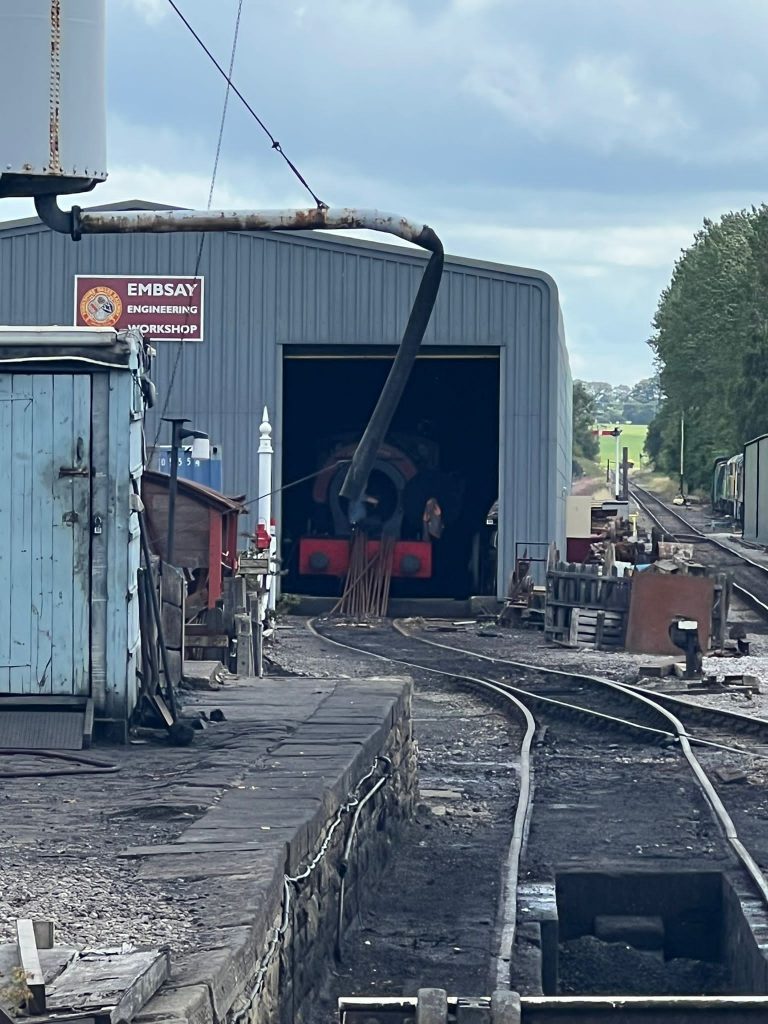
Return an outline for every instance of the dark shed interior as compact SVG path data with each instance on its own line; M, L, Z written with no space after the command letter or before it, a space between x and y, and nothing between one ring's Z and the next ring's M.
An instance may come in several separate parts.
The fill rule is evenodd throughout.
M444 534L433 545L433 572L431 580L393 580L392 593L395 597L447 597L464 599L471 594L495 592L492 559L492 528L486 524L487 514L498 496L499 424L499 349L430 349L419 356L386 440L401 447L426 441L438 463L432 471L445 519ZM327 534L331 525L312 500L313 479L291 487L292 482L316 473L340 436L358 440L391 366L396 349L314 346L286 348L283 369L283 488L282 508L284 568L288 569L283 590L300 594L329 595L340 592L338 579L302 575L298 574L298 542L301 536ZM381 502L387 501L386 482L372 479L371 486L382 486Z

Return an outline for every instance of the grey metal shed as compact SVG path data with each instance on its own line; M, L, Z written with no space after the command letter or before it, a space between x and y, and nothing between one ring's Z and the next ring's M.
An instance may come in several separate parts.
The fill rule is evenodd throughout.
M76 274L194 274L205 277L205 339L202 343L158 341L155 373L161 410L172 383L166 414L187 416L222 446L225 491L257 497L256 452L262 407L268 406L275 426L277 487L283 485L283 376L286 357L299 352L391 351L398 342L425 263L420 251L320 232L291 234L132 235L87 236L77 243L50 231L35 218L0 225L0 324L73 322L73 282ZM424 353L492 353L498 360L498 402L499 594L503 593L514 562L516 544L542 544L554 540L565 550L565 500L571 480L571 378L556 283L545 272L447 256L440 294L424 343ZM456 414L470 420L488 396L471 393ZM147 422L148 444L158 434L157 408ZM136 201L111 208L162 208ZM280 529L280 501L275 509Z

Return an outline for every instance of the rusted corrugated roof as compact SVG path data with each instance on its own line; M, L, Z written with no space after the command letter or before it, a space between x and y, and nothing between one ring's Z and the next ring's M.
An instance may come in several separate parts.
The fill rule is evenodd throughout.
M236 498L229 497L205 485L180 477L177 482L179 494L184 494L209 506L224 512L235 512L243 515L247 510L244 503L244 495ZM170 475L150 470L144 470L142 479L147 482L155 484L161 487L168 487L170 482Z

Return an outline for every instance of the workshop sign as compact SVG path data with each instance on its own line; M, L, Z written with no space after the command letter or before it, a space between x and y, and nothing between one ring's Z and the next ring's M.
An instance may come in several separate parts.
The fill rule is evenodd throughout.
M79 276L75 278L75 326L114 327L117 331L136 327L147 340L172 340L203 341L204 281L203 277L178 277L127 275L95 276Z

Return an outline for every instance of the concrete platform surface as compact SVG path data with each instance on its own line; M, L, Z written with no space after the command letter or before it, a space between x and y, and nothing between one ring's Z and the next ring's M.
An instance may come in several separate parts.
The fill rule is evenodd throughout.
M101 948L125 943L171 947L171 979L145 1009L139 1020L209 1022L239 1011L259 978L266 1004L252 1019L278 1020L279 960L289 942L302 954L302 941L324 955L317 916L323 917L338 888L338 872L332 861L349 833L355 802L380 778L388 776L370 802L370 839L386 814L394 824L415 796L415 761L410 732L410 682L405 678L315 679L289 677L240 682L216 692L190 696L186 712L222 710L226 719L198 733L191 748L176 748L151 742L125 747L98 747L88 753L119 766L117 774L50 775L62 763L29 756L0 757L4 786L0 798L0 941L12 939L16 917L51 918L57 923L57 942ZM312 879L292 886L292 918L284 918L285 875L300 874L325 847ZM265 963L276 925L284 931ZM294 984L300 997L309 983L304 977ZM358 842L368 842L361 813ZM32 771L34 777L6 777Z

